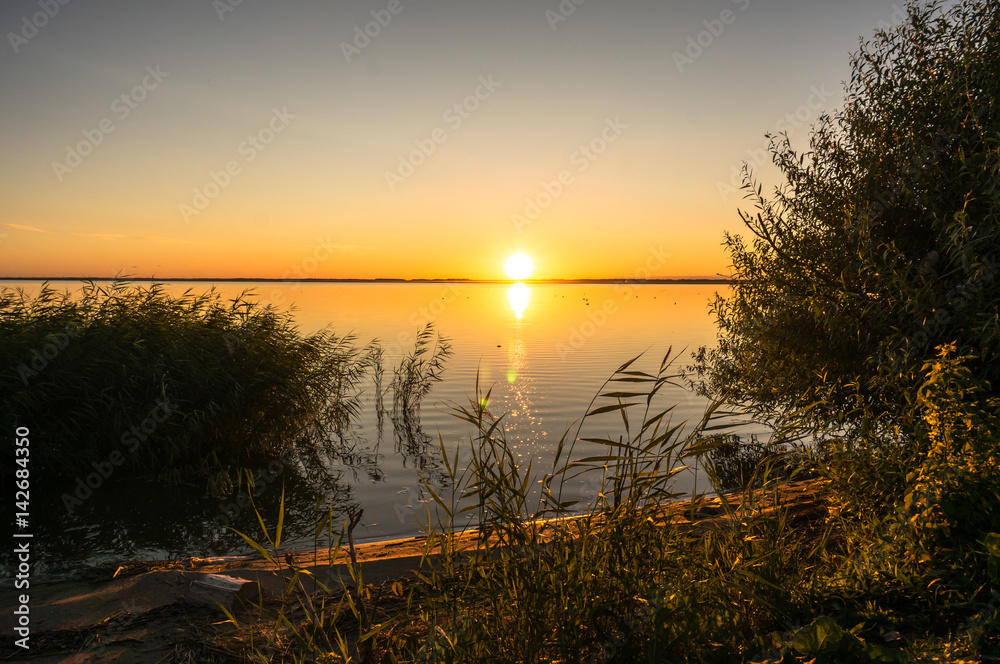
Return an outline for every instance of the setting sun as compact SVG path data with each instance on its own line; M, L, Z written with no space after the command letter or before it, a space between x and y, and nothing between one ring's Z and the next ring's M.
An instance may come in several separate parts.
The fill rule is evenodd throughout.
M521 251L508 257L504 264L504 273L511 279L520 280L529 278L535 270L535 262L531 257Z

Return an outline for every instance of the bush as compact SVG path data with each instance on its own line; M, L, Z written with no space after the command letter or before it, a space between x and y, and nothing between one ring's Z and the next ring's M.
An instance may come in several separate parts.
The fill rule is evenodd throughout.
M1000 530L1000 399L982 397L989 386L985 381L976 379L966 365L974 358L954 356L954 344L940 348L938 360L925 364L927 379L920 388L918 398L924 412L928 450L920 465L908 475L904 507L911 538L920 555L930 557L946 547L954 551L978 546L993 530Z
M328 331L301 336L288 313L261 306L246 293L224 302L217 293L168 295L160 285L134 286L118 281L104 287L88 282L77 295L57 292L46 283L37 296L7 289L0 298L0 425L10 432L20 425L31 429L32 464L57 473L91 472L93 463L119 466L132 473L208 476L294 451L299 445L316 443L346 426L357 407L356 385L365 372L367 355L351 342Z
M820 118L811 135L808 153L793 151L786 136L771 136L771 153L786 182L769 198L747 170L744 188L757 209L740 213L752 242L738 235L725 235L735 281L728 297L719 296L712 306L720 327L718 348L698 352L695 365L707 393L726 393L766 414L816 403L809 413L822 425L851 426L863 414L913 422L921 368L941 342L955 341L959 354L976 356L969 368L995 385L1000 377L1000 214L1000 103L1000 4L995 0L963 0L944 10L940 2L908 5L908 18L896 28L879 32L854 55L844 109Z

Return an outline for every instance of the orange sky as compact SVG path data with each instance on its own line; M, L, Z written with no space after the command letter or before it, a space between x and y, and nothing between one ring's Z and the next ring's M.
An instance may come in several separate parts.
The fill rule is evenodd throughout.
M132 275L140 277L503 278L502 261L514 251L528 252L537 262L536 278L691 277L728 273L722 232L739 230L734 174L745 160L775 183L763 149L766 131L788 131L796 145L805 146L809 123L837 104L857 38L898 17L898 7L884 0L810 4L757 0L722 0L707 3L589 2L569 11L559 3L358 2L346 7L303 2L183 6L141 0L121 7L68 3L32 31L37 2L5 2L0 17L8 43L0 61L4 204L0 210L0 277Z

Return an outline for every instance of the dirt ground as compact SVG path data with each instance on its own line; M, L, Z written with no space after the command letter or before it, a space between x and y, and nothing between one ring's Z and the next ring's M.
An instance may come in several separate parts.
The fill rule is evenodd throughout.
M150 664L170 657L176 646L202 639L205 627L226 619L220 608L192 600L191 593L195 580L213 573L258 582L265 596L280 595L282 582L273 564L258 555L217 558L191 558L170 562L130 564L120 569L90 572L85 579L33 585L30 589L30 650L11 647L16 638L14 616L20 592L8 587L0 591L0 661L28 661L47 664L81 664L95 662ZM422 537L359 545L355 551L368 584L406 577L419 566L425 543ZM307 570L329 586L339 587L338 579L350 582L345 552L331 563L327 551L293 553L294 565Z

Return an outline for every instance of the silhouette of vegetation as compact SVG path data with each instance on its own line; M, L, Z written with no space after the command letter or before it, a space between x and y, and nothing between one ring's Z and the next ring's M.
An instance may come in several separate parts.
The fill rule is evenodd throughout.
M32 465L59 473L94 472L93 463L109 465L117 472L217 479L270 458L296 453L344 429L359 409L358 388L369 364L367 351L356 346L352 337L339 337L326 330L303 337L295 327L291 313L261 306L247 292L227 301L214 292L172 296L160 285L140 286L117 281L105 286L87 282L80 293L58 292L46 283L37 295L6 289L0 297L0 424L8 430L27 425L32 431Z
M754 240L726 236L737 283L713 305L719 321L719 346L695 354L696 386L716 398L692 427L674 421L663 395L681 380L668 357L648 372L634 358L617 369L588 407L575 433L561 436L551 469L540 477L507 439L503 416L488 414L489 391L455 412L475 430L466 450L439 446L450 495L424 476L423 486L441 520L430 524L417 575L376 587L367 583L352 540L362 513L351 510L337 538L332 505L313 532L325 533L332 566L346 536L349 579L304 588L312 573L282 554L284 495L272 530L257 511L266 544L239 533L283 578L281 594L240 615L229 611L210 647L212 661L295 662L749 662L762 663L979 662L1000 659L1000 342L1000 290L996 278L1000 238L1000 1L962 0L951 5L910 3L904 23L878 33L855 54L844 109L820 119L804 155L776 136L771 151L787 182L768 199L747 172L747 189L757 211L740 213ZM115 362L154 346L159 352L130 362L116 382L132 387L131 370L146 378L134 402L107 402L99 384L86 377L73 395L100 409L127 407L134 418L160 390L191 410L213 395L200 384L222 379L213 371L182 384L166 370L204 347L222 350L216 333L244 329L243 306L230 309L192 300L97 295L83 312L49 294L38 303L4 304L20 314L4 319L6 346L23 358L40 336L78 323L85 341L95 319L128 322L151 306L157 315L125 337L121 352L75 359L62 382L111 357L99 380L119 375ZM350 419L350 386L369 358L329 335L308 343L289 333L280 316L251 309L263 348L287 353L310 380L263 399L249 411L293 401L288 430L300 436L320 414L334 427ZM420 449L428 444L419 427L419 405L441 373L450 346L427 327L393 377L393 420ZM707 464L716 494L677 504L676 478L694 464ZM598 472L604 479L584 515L560 491L566 482ZM737 444L730 427L748 416L776 424L768 443ZM4 401L0 421L12 427L30 403ZM805 501L787 499L801 477L810 477ZM16 388L17 363L8 359L0 378ZM454 536L468 514L476 517L472 538ZM601 438L579 438L585 422L608 430ZM235 369L245 390L255 378L240 364ZM725 475L745 488L727 494L720 481ZM169 364L154 361L184 340ZM582 458L573 455L578 441L594 452ZM805 439L795 456L777 452ZM57 372L61 354L42 369Z

